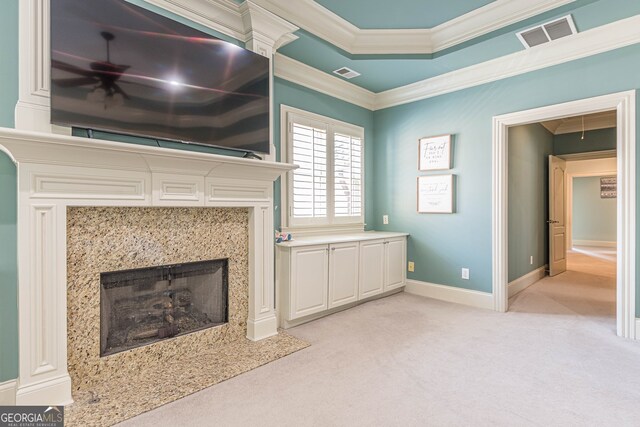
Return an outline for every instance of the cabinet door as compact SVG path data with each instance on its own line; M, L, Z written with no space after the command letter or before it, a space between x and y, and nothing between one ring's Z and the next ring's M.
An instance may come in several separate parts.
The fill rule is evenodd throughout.
M325 245L291 249L291 284L290 319L294 319L316 313L327 309L328 282L328 246Z
M328 308L334 308L352 302L357 301L358 297L359 253L359 242L349 242L351 243L335 244L330 245L329 274L329 299Z
M360 247L360 266L359 289L359 297L360 299L379 294L383 292L383 288L385 277L385 260L384 240L374 240L361 242Z
M405 283L405 269L406 247L406 241L403 237L399 239L392 239L385 241L385 291L394 289L403 286Z

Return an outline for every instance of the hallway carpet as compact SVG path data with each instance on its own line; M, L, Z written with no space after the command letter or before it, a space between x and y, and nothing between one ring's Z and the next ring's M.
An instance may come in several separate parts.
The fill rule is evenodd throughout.
M545 278L512 298L510 312L504 314L424 298L403 293L363 305L290 330L292 334L312 343L311 347L125 422L122 426L498 426L640 426L640 343L615 337L615 279L608 274L596 275L603 270L593 269L589 272L569 271L553 278ZM581 262L573 252L570 262ZM592 266L594 261L587 259L582 262Z

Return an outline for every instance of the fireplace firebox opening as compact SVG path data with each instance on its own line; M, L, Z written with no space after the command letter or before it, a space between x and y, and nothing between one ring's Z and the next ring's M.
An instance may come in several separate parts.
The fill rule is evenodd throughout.
M228 259L213 260L101 273L100 315L101 343L100 353L101 357L149 344L161 340L228 323Z

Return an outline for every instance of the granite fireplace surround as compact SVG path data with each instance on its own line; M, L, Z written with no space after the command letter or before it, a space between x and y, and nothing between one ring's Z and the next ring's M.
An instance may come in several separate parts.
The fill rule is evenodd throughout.
M75 404L68 408L68 425L106 425L183 396L185 391L194 391L304 347L304 343L282 334L269 346L262 346L258 360L249 357L236 359L236 352L246 353L254 343L246 340L248 308L248 210L241 208L148 208L126 207L68 207L67 212L67 255L68 369L72 380ZM229 322L225 324L100 358L100 272L114 271L221 258L229 258Z
M90 389L97 384L107 382L115 375L121 373L130 378L137 377L152 359L169 364L183 353L198 354L213 346L245 338L248 312L248 211L241 208L148 208L126 207L68 207L67 212L67 299L68 367L74 389ZM148 267L152 266L210 260L210 259L229 258L229 322L223 325L166 340L104 357L100 357L100 273Z
M15 402L19 405L65 405L66 426L109 426L305 348L307 344L277 329L274 299L273 182L295 166L277 162L242 159L233 157L7 129L0 129L0 149L10 155L17 167L19 188L18 207L18 255L19 377L15 383ZM228 259L229 300L228 323L105 356L100 358L100 273L221 258Z

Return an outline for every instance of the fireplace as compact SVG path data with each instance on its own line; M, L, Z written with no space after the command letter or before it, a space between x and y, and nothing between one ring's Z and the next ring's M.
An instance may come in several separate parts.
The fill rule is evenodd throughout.
M18 405L70 404L73 400L72 390L78 393L101 387L122 391L121 383L131 392L125 399L136 400L134 391L149 386L140 373L151 365L159 372L182 357L213 351L223 353L231 342L257 341L278 335L274 304L273 245L273 181L295 166L198 152L181 151L58 135L28 133L4 128L0 132L0 149L10 154L16 164L19 181L24 185L18 199L19 373L15 396ZM101 357L100 273L224 258L228 259L228 323ZM213 372L221 378L222 367ZM139 384L136 390L129 389L130 384Z
M228 323L228 259L213 260L100 273L100 353L101 357L149 344L165 339Z

